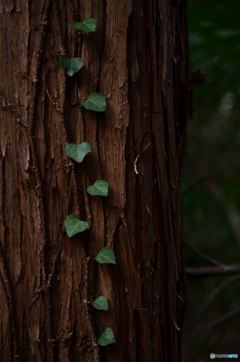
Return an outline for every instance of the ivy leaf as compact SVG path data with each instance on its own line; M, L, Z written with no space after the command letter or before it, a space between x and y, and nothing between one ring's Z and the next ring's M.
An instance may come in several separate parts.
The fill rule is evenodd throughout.
M97 310L101 310L108 311L109 310L109 306L107 298L104 296L99 296L92 304L94 308L99 309Z
M105 264L105 263L116 264L116 258L113 250L109 247L105 247L103 248L102 248L95 258L95 259L98 263Z
M98 339L98 344L102 346L105 346L116 342L116 339L112 329L110 328L105 328L103 332L99 338Z
M108 196L108 192L109 184L107 181L100 179L99 179L92 185L87 187L87 191L90 195L97 196L104 196L104 197Z
M83 102L82 105L84 108L98 112L104 112L106 108L106 97L103 95L97 92L95 92L91 94L88 99Z
M65 55L61 55L60 58L60 62L61 66L62 66L69 76L72 76L80 70L84 64L83 60L80 58L73 58L71 59Z
M64 222L64 225L68 236L71 237L78 233L85 231L89 226L87 222L85 221L81 221L77 216L70 214L70 216L69 214Z
M73 159L75 161L79 163L81 163L85 157L90 151L91 153L91 146L88 142L84 142L80 144L68 143L66 146L65 150L67 155Z
M79 22L74 24L74 28L76 28L76 29L90 32L94 32L96 31L97 19L93 18L89 17L91 18L86 18L83 22Z

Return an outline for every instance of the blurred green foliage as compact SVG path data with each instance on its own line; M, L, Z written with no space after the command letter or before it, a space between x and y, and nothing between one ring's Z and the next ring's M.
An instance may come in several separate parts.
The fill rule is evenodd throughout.
M239 66L240 44L240 29L239 25L240 7L240 2L237 0L198 0L200 1L189 0L189 26L190 36L189 36L191 55L191 65L192 69L201 69L207 73L207 76L211 81L206 91L198 92L199 101L205 103L205 109L201 111L207 116L209 116L209 112L213 112L220 106L220 102L224 100L224 95L230 91L233 95L232 104L236 103L239 99L239 91L240 77ZM214 95L209 99L208 94Z
M201 69L206 75L208 82L193 86L193 117L189 119L188 136L188 149L186 155L182 181L184 225L185 254L185 264L192 267L211 266L210 262L198 254L188 243L192 244L203 253L221 263L227 265L240 264L240 124L240 16L240 1L234 0L189 0L189 29L191 70ZM188 303L185 320L183 361L209 361L209 353L240 353L239 337L240 333L240 275L217 276L193 278L187 280L188 294Z

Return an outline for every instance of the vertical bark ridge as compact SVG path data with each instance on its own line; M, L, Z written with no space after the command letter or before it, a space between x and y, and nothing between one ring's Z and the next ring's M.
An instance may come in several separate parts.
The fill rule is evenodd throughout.
M12 294L10 281L8 276L4 260L4 256L3 254L2 247L0 244L0 271L1 279L6 295L7 305L9 312L9 323L11 327L12 337L13 350L13 354L10 358L14 361L17 361L19 356L18 345L18 338L17 334L15 318L16 318L14 311L13 300L13 296Z
M180 174L179 159L180 146L177 131L179 127L178 123L184 124L186 115L182 111L185 107L176 98L173 85L176 78L179 85L178 92L184 91L188 81L185 76L184 84L179 82L180 75L188 73L186 67L176 55L177 50L176 46L179 36L187 37L186 33L182 34L178 18L178 5L176 1L147 2L142 1L142 10L137 2L133 2L133 12L129 28L129 47L134 43L136 48L129 51L129 68L130 74L129 83L132 118L132 123L128 129L129 135L129 141L132 147L128 147L127 157L129 161L127 168L128 185L133 184L128 194L133 190L135 185L134 198L142 200L142 206L138 205L136 209L141 210L143 222L141 226L137 221L141 215L136 214L135 224L140 227L135 237L140 243L142 250L149 250L149 255L145 252L142 272L145 276L152 275L153 282L152 288L149 283L148 278L144 280L145 300L153 287L153 291L150 298L156 298L155 308L149 311L150 319L160 316L159 323L153 320L149 332L153 335L160 336L161 346L157 341L153 345L152 355L153 360L180 360L180 334L181 320L178 316L180 302L176 294L180 286L179 281L182 274L182 262L180 246L181 234L180 202L179 195ZM135 173L131 170L132 162L136 166ZM131 208L133 213L132 199L126 209ZM161 290L165 290L165 296L161 298ZM179 345L179 351L172 346ZM148 87L144 87L144 82L148 82ZM133 39L140 39L136 44ZM155 164L155 171L150 169ZM128 218L133 221L128 212ZM146 362L151 357L145 357ZM153 224L150 217L153 216ZM143 231L147 227L147 232ZM143 354L144 348L142 343Z
M41 29L38 47L38 52L36 62L35 74L33 79L32 100L29 117L29 141L32 159L32 170L35 176L36 187L35 185L38 200L39 198L39 210L41 233L42 240L41 241L40 262L41 270L42 286L40 292L43 292L45 305L46 319L46 334L47 356L47 361L53 362L54 360L53 348L51 342L52 338L51 315L49 288L46 288L47 284L46 265L46 259L45 261L47 239L45 215L44 206L43 193L42 186L37 159L36 149L34 139L34 120L36 116L37 102L38 91L38 87L40 80L40 74L42 63L42 57L44 46L44 42L46 34L46 26L48 21L50 4L51 2L50 0L46 0L43 9L43 14L41 22Z

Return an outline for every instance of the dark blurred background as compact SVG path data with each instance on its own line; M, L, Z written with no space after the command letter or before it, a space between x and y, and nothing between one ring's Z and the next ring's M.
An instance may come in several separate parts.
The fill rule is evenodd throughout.
M189 0L189 21L191 70L200 70L207 75L198 75L203 83L193 84L193 116L189 119L188 132L188 148L186 154L182 182L182 198L184 217L184 241L185 263L187 267L197 268L187 274L188 302L186 311L183 341L183 361L210 361L210 353L238 354L240 359L240 274L231 272L233 267L240 265L240 101L240 0ZM200 270L204 275L199 276ZM227 274L221 274L223 270Z

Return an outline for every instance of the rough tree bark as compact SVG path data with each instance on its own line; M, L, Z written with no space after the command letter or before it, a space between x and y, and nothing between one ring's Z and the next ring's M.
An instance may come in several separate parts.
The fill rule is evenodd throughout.
M1 361L132 361L181 361L181 335L184 291L179 184L188 100L187 35L186 0L106 0L102 1L70 0L0 0L1 47L0 88L1 92L0 123L1 158L0 167L1 246L0 251L0 325ZM91 143L92 151L81 164L75 164L65 153L65 145L70 142L80 143L84 141ZM69 239L64 229L63 222L68 214L74 214L91 224L90 229ZM98 91L107 97L107 110L102 114L83 109L80 104L90 93ZM59 63L59 54L83 58L85 67L72 78L68 77ZM86 192L86 187L102 177L110 183L109 198L89 196ZM99 265L93 258L103 246L113 247L117 260L117 265ZM91 16L99 19L96 34L74 30L74 23ZM113 329L118 342L107 347L99 347L96 340L106 326ZM94 310L90 303L100 295L106 295L111 307L108 312Z

